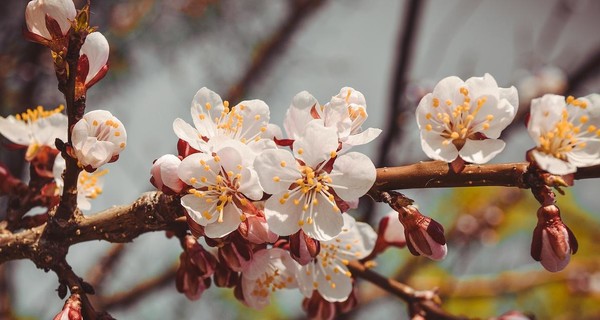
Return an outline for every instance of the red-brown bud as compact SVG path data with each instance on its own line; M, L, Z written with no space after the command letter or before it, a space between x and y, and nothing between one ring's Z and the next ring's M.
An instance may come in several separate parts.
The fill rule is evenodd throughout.
M211 277L215 271L217 261L215 257L207 251L191 236L186 236L184 243L184 251L180 257L180 265L176 275L176 287L179 292L185 294L188 299L193 300L199 299L205 289L209 287L211 283Z
M319 254L320 250L320 242L307 236L301 229L296 234L290 235L289 240L289 250L292 257L295 260L301 265L305 265L313 261L315 257Z
M252 245L240 236L239 235L239 239L235 239L235 240L225 244L218 249L219 260L227 265L231 269L238 272L242 270L245 266L249 264L252 259Z
M447 255L447 246L443 226L434 220L421 214L416 207L409 205L399 209L399 219L403 226L407 245L411 253L416 256L421 255L425 256L433 260L441 260Z
M333 319L338 315L351 311L357 304L356 288L354 286L352 291L347 300L340 302L330 302L326 300L315 290L310 298L305 298L302 303L302 307L305 311L309 319L329 320Z
M545 269L552 272L556 272L565 268L569 263L571 254L576 254L578 247L578 243L573 233L561 220L559 208L555 205L548 205L539 208L537 212L538 222L534 230L531 247L531 255L534 260L539 261Z

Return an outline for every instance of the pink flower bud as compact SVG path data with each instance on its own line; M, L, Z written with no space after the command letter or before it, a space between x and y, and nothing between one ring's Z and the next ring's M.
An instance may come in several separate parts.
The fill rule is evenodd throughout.
M246 214L246 220L240 225L239 229L244 238L251 242L255 244L274 243L278 239L278 235L270 231L264 215L258 215Z
M62 311L55 316L52 320L82 320L83 318L81 312L81 303L80 298L78 294L73 294L68 298L63 307Z
M289 250L292 257L295 260L302 266L306 265L314 260L315 257L319 254L320 250L320 242L307 236L302 230L300 230L289 237Z
M404 233L407 240L407 245L411 253L416 256L421 255L426 256L433 260L440 260L446 257L447 251L446 239L445 239L443 226L431 218L421 214L416 207L410 205L399 208L399 217L400 221L404 227Z
M150 182L158 189L167 194L177 194L187 185L178 178L178 169L181 161L176 155L166 154L154 161L151 171L152 176Z
M74 4L72 0L33 0L28 3L25 14L27 27L30 32L48 40L52 40L54 36L65 36L71 27L71 24L69 20L74 20L77 13ZM47 16L57 24L59 30L56 30L59 34L49 31L47 23L46 16Z
M531 255L534 260L539 261L545 269L552 272L556 272L565 268L569 262L571 254L576 254L578 247L577 240L572 232L561 220L559 208L555 205L546 205L537 210L538 222L534 230L531 247Z

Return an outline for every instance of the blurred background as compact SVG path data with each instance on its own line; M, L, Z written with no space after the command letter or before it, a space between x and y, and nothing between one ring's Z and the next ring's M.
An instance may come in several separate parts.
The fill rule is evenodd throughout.
M413 115L419 100L441 79L454 74L464 79L490 72L501 87L517 86L520 98L520 113L503 135L508 147L492 162L519 162L533 145L523 126L530 99L548 93L583 96L600 90L600 1L570 0L491 1L343 0L105 0L91 2L91 20L107 38L111 47L108 76L88 91L88 110L107 109L127 126L128 146L118 162L110 165L103 195L93 202L89 215L114 205L128 204L153 187L148 182L152 161L163 154L176 152L176 139L171 125L176 116L190 122L190 103L197 89L206 86L234 104L244 99L261 98L271 107L271 123L280 124L294 94L306 89L324 104L344 86L351 86L366 95L369 117L364 127L377 127L385 130L377 140L359 150L369 154L378 167L407 164L424 160ZM529 249L538 205L528 191L509 188L470 188L404 191L423 211L445 225L450 254L441 264L410 255L407 250L390 249L377 260L379 272L421 289L439 288L446 309L456 314L488 318L513 309L534 313L540 319L600 319L600 205L598 180L579 181L558 199L564 220L576 234L581 248L564 271L552 274L530 258ZM174 269L181 251L178 241L159 233L147 234L124 246L98 242L72 246L68 258L77 273L96 285L96 304L120 319L169 319L304 318L297 291L276 295L271 306L258 313L237 302L230 291L211 287L199 301L189 301L174 289ZM39 105L52 108L65 102L58 90L48 49L23 39L25 0L0 1L0 116L5 117ZM0 265L0 309L10 310L17 319L50 319L63 305L55 291L58 285L56 275L39 270L28 260ZM368 284L360 284L360 306L343 319L406 317L405 303ZM375 226L387 210L364 199L353 215ZM8 165L15 175L26 175L22 152L0 149L0 161ZM5 214L4 203L0 200L0 215ZM75 1L79 9L84 1Z

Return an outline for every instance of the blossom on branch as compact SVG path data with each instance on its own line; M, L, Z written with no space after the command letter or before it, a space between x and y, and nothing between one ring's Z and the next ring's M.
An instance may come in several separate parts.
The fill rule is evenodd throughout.
M62 311L57 314L52 320L83 320L82 311L81 300L79 294L72 294L67 300L64 305Z
M309 122L315 119L322 119L324 126L336 129L339 140L342 144L342 150L347 150L353 146L366 144L379 136L382 130L374 128L369 128L363 131L362 126L368 116L366 110L366 101L364 95L360 92L350 87L343 87L337 95L332 97L329 103L322 106L319 103L311 94L305 91L299 93L294 97L286 115L284 122L284 128L289 138L294 140L301 137L305 127Z
M421 145L427 156L435 160L451 162L459 157L468 162L480 164L487 162L504 149L505 143L499 139L502 130L508 126L515 116L518 104L517 92L515 88L500 88L493 77L486 73L483 77L472 77L463 82L460 78L453 76L442 79L435 87L432 93L427 94L420 102L417 108L416 117L420 131Z
M75 6L72 0L32 0L27 5L25 14L27 27L30 33L47 40L57 39L66 35L71 27L71 21L74 20L77 13Z
M91 210L91 205L89 199L95 199L104 191L102 190L104 177L109 171L105 169L90 173L86 171L80 172L77 182L77 207L82 210ZM59 195L63 193L64 181L62 175L66 167L65 159L59 154L56 158L53 167L53 171L56 187L56 194Z
M159 190L168 194L175 194L180 192L186 185L178 176L178 170L181 163L181 159L174 155L168 154L162 156L154 161L151 170L151 176L150 182Z
M367 223L357 222L348 214L343 214L344 224L343 231L335 238L331 240L321 242L321 249L314 262L303 266L298 274L298 285L305 297L310 298L314 290L318 291L321 297L330 302L338 302L345 301L351 294L353 285L352 275L347 267L349 261L362 259L368 256L374 248L377 235L373 229Z
M254 152L260 152L268 142L262 136L267 130L269 119L269 107L261 100L245 100L230 109L228 101L223 101L219 95L203 86L196 94L192 102L191 111L192 118L195 128L178 117L173 123L173 129L176 135L196 150L211 153L209 140L233 139L248 145Z
M63 140L67 140L67 131L68 121L67 116L61 113L64 108L62 105L52 110L45 110L40 105L35 109L29 109L25 112L14 116L0 117L0 133L13 143L27 149L25 157L26 161L32 161L40 150L45 146L55 149L55 141L57 138Z
M422 215L416 207L409 205L398 209L398 217L404 228L404 232L407 246L412 254L416 256L422 255L434 260L440 260L444 259L447 253L447 246L443 226L429 217Z
M353 201L366 194L375 181L376 175L375 167L369 158L361 153L353 152L338 156L338 137L334 128L323 126L323 120L313 120L306 126L304 134L293 142L293 154L284 149L272 149L264 151L257 157L254 163L262 186L266 192L273 195L265 202L265 216L272 231L283 236L290 235L301 229L310 237L325 242L335 237L342 231L343 221L341 214L349 208L347 201Z
M249 204L249 200L259 200L263 194L256 172L250 167L253 158L246 155L253 154L249 147L236 140L229 140L212 153L194 153L183 159L179 167L178 173L179 179L192 186L188 194L181 198L181 204L187 211L190 217L197 223L205 227L205 234L212 238L220 238L234 231L246 217L244 212Z
M272 248L270 249L263 249L254 253L252 261L242 272L241 283L244 302L250 307L257 309L261 309L269 304L271 293L283 289L297 288L296 275L298 271L298 265L291 257L287 251L279 248Z
M80 165L88 171L92 171L107 163L116 161L121 151L125 148L127 137L126 131L122 123L108 111L102 110L95 110L85 114L73 127L72 136L72 144L74 155L77 159Z
M533 159L540 168L553 174L563 175L575 172L578 167L585 167L600 164L600 95L594 94L581 98L576 99L570 95L566 100L563 96L548 94L540 98L532 100L530 117L527 126L529 134L537 145L531 152Z

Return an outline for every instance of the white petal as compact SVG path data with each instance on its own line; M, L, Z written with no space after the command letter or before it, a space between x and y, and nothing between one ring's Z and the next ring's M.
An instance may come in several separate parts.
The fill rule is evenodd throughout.
M314 290L315 274L316 270L314 262L301 267L301 268L297 274L297 280L299 288L302 294L307 298L311 297Z
M306 91L302 91L294 97L291 104L286 113L284 121L284 128L289 139L297 139L304 131L305 126L315 118L311 114L311 107L320 107L318 102L311 94Z
M240 217L241 211L233 204L230 203L225 206L223 213L223 222L216 221L207 225L205 228L205 234L210 238L220 238L225 236L237 229L241 222Z
M68 120L67 116L61 113L57 113L44 118L42 118L34 122L32 129L32 133L34 137L38 144L43 145L49 146L54 148L56 138L60 138L63 142L67 140L67 134Z
M306 127L303 135L296 140L293 145L294 157L301 160L309 167L315 168L324 161L330 159L332 153L337 151L339 143L336 129L323 126L322 120L312 120Z
M85 81L87 83L96 76L97 73L107 64L109 53L109 45L107 39L99 32L92 32L87 36L83 45L81 48L80 55L86 55L89 61L89 71Z
M296 160L289 151L281 149L271 149L263 152L255 158L254 167L257 173L262 187L266 193L273 194L279 193L289 189L291 184L290 181L294 181L302 177L302 176L297 167Z
M16 120L15 116L9 116L5 118L0 117L0 134L1 134L13 143L26 146L30 144L30 137L31 133L26 123L21 121Z
M266 201L264 211L267 222L271 231L278 235L285 236L295 233L300 229L298 222L301 218L301 207L294 205L292 201L288 201L283 204L281 204L279 200L282 196L282 194L275 194Z
M207 203L204 198L200 198L193 195L189 194L181 197L181 204L187 211L190 217L197 223L203 226L205 226L216 221L218 217L218 215L214 213L213 206L215 204ZM201 214L207 210L212 216L209 220Z
M305 221L302 227L303 231L310 237L320 241L327 241L339 235L344 224L342 213L338 210L336 211L332 205L327 201L325 197L319 194L317 197L318 203L304 213ZM312 218L313 222L311 223L306 222L308 217Z
M216 135L216 126L214 122L215 117L220 117L224 107L221 97L216 93L206 87L202 87L195 95L192 101L191 112L193 122L196 128L202 136L210 138ZM204 116L202 121L200 114L204 115Z
M220 168L214 161L213 157L207 154L201 153L194 153L183 159L178 169L178 175L181 180L188 184L192 185L196 187L200 187L204 185L200 182L201 176L205 176L207 180L212 182L215 181L214 175L211 175L210 172L219 172ZM206 171L200 163L203 160L209 167L210 171ZM192 184L191 180L194 180L195 178L196 182Z
M560 120L562 113L566 106L565 98L562 96L550 94L543 95L543 97L531 100L530 116L527 128L530 135L537 145L539 142L539 138L547 132L552 131L557 121Z
M50 35L46 27L45 18L46 14L48 15L57 21L63 34L67 33L71 26L69 20L73 20L76 15L76 11L75 6L72 0L35 0L29 2L26 9L26 18L27 26L30 32L40 35L46 39L50 39Z
M372 141L376 138L381 134L382 130L377 128L369 128L359 133L349 136L342 142L347 145L354 146L363 145Z
M459 154L465 161L478 164L482 164L487 162L490 160L503 150L506 144L501 140L495 139L475 140L467 139L463 147L459 150Z
M453 105L462 104L464 100L464 96L460 93L459 89L466 84L459 78L455 76L451 76L445 78L441 80L436 85L432 93L432 97L439 99L440 103L439 105L440 111L447 112L451 112L451 111L444 101L448 100L452 100Z
M504 99L511 105L515 108L515 114L518 109L519 105L519 100L518 93L517 89L513 86L509 87L511 88L499 88L499 100L501 101Z
M347 137L350 133L352 125L352 121L349 116L348 107L345 100L333 97L331 101L321 108L322 112L322 117L324 121L324 125L327 127L331 127L336 129L339 137Z
M484 109L482 106L482 110L478 113L475 121L480 122L485 121L486 117L490 115L494 116L492 120L488 122L489 128L479 131L485 134L488 138L495 139L499 137L501 133L513 120L515 116L516 112L514 105L511 105L507 100L503 99L498 102L496 106Z
M545 153L540 152L536 150L532 150L532 154L538 166L542 169L550 173L557 175L563 175L571 173L576 172L577 168L576 166L570 163L554 157Z
M161 157L162 160L159 167L160 171L160 176L162 183L174 191L178 192L182 190L185 184L179 179L178 172L179 165L181 164L181 160L175 155L168 154Z
M262 100L254 99L256 100L247 100L241 102L235 107L243 118L243 121L240 133L236 134L236 139L246 138L248 140L254 139L257 135L260 136L262 127L267 127L270 117L270 113L268 105ZM241 106L244 106L242 110Z
M469 94L473 101L474 102L483 97L488 96L488 100L490 100L489 97L493 97L493 99L496 103L499 99L499 91L497 83L493 77L487 73L482 77L472 77L466 80L465 83L466 86L469 91ZM482 110L486 110L488 109L482 106ZM488 103L486 100L486 104Z
M336 194L344 200L350 200L358 198L367 193L374 183L376 178L376 169L370 158L363 154L356 152L351 152L341 156L335 160L331 174L333 184L341 187L334 187Z
M436 160L440 160L448 162L455 160L459 153L456 147L453 143L446 144L442 143L447 140L434 132L430 132L421 130L421 144L422 148L426 155L432 159Z
M241 171L242 176L238 190L251 200L260 200L263 195L263 191L259 182L258 175L253 169L245 168Z
M339 302L347 300L347 299L352 291L352 280L350 277L346 276L344 272L340 272L336 273L332 271L328 271L326 275L324 272L317 272L318 291L324 299L330 302ZM331 280L329 282L325 276L330 276Z

